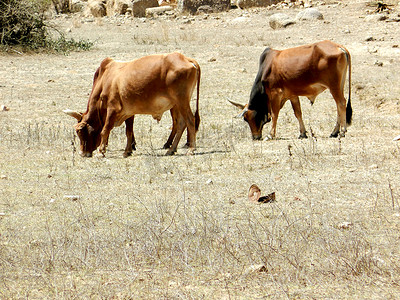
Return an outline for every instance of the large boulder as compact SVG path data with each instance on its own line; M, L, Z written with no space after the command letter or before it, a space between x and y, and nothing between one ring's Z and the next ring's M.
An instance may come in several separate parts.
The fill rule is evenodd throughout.
M106 16L106 5L105 1L101 0L89 0L86 7L84 14L85 16L102 17Z
M158 7L159 5L158 1L156 0L134 0L133 3L132 9L132 13L134 17L145 17L146 13L146 9L149 8L154 7Z
M79 0L72 0L71 3L70 7L70 11L71 13L75 13L84 11L84 10L86 6L86 2Z
M294 20L287 15L283 13L276 13L271 16L269 20L269 24L271 28L276 29L280 28L284 28L288 26L296 23L295 20Z
M107 0L106 8L108 17L109 16L120 15L125 15L129 7L130 4L131 6L131 1L127 0Z
M181 12L187 12L192 14L196 14L197 13L199 8L207 6L211 7L212 11L215 12L228 11L230 8L231 4L231 0L178 0L178 10Z
M296 17L297 20L321 20L323 19L323 15L318 9L314 8L308 8L304 10L299 12Z

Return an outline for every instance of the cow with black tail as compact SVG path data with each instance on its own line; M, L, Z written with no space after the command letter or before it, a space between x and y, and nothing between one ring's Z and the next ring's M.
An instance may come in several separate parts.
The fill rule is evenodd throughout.
M253 139L258 140L262 138L262 130L264 125L272 120L272 125L268 138L275 138L277 122L280 110L288 99L291 103L294 113L299 123L300 131L300 138L307 138L306 130L303 122L299 96L306 96L313 105L317 96L328 88L337 105L337 122L330 137L344 137L347 130L347 126L351 124L352 117L351 96L351 57L349 51L344 47L328 40L316 43L283 50L265 49L260 58L259 69L252 88L248 104L244 105L230 101L234 105L238 107L243 111L239 114L249 124ZM349 94L347 104L344 95L344 87L346 79L347 69L349 73Z

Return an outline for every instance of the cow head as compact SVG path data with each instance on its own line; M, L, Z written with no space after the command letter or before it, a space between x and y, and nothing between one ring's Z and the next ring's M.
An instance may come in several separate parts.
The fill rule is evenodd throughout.
M244 105L237 103L228 100L229 102L242 110L242 112L236 117L243 117L245 121L249 124L253 139L256 140L260 140L262 137L262 131L263 127L266 123L271 121L271 118L269 113L265 113L261 111L253 110L248 108L248 104Z
M101 140L101 136L99 130L97 130L88 123L85 119L85 114L80 113L69 110L64 110L64 113L73 117L77 119L78 123L74 127L78 136L80 140L80 145L81 155L84 157L91 157L93 152L97 149L100 144Z

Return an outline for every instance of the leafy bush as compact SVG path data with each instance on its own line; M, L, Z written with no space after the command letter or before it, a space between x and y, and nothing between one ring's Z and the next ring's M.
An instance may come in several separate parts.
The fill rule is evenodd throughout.
M34 50L45 49L60 52L66 52L76 50L89 50L93 44L88 41L81 41L67 40L63 34L55 29L48 26L45 22L45 11L51 4L45 0L40 1L22 0L0 0L0 45L3 50L12 47L20 47L25 49ZM54 34L50 35L53 30L59 36L54 39Z

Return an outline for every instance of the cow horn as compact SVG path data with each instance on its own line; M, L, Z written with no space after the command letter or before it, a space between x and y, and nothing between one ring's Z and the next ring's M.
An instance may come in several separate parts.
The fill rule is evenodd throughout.
M66 109L62 111L64 112L64 113L77 119L79 123L80 120L81 122L82 117L82 113L76 112L69 109Z
M243 118L245 114L248 110L248 109L249 108L245 107L240 114L235 117L238 118Z
M245 107L246 106L232 101L229 99L227 99L230 103L239 108L243 110Z

